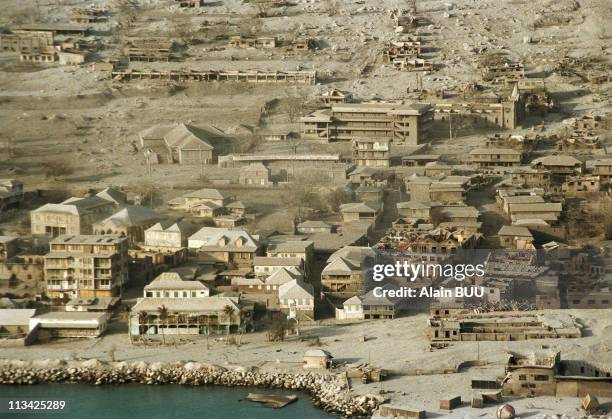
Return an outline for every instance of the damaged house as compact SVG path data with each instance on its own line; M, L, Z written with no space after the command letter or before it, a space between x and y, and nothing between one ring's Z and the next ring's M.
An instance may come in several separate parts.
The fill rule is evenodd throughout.
M214 148L212 143L226 139L225 133L210 125L198 127L181 123L173 125L157 125L140 133L140 144L149 163L174 163L188 165L198 165L211 164L214 158L213 154Z

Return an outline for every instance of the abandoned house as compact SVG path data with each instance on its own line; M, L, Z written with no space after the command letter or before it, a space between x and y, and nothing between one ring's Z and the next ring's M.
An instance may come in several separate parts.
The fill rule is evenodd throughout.
M436 162L440 159L440 155L430 154L416 154L402 157L401 161L403 166L414 167L420 166L424 166L428 163Z
M238 35L234 36L229 36L228 47L233 48L277 48L277 42L275 37L268 36L250 37L245 37Z
M535 159L531 163L532 168L537 169L544 169L549 171L553 175L563 176L570 175L578 175L582 173L583 169L583 163L574 157L566 155L552 155Z
M300 279L294 279L278 287L279 309L290 318L295 318L300 319L304 318L314 320L315 318L315 306L314 287L310 284Z
M433 118L433 107L428 104L352 103L346 104L333 105L330 110L318 110L300 119L302 137L308 139L330 141L354 140L362 138L378 139L383 138L391 140L394 144L417 145L426 141Z
M254 259L260 247L258 235L253 236L242 230L232 230L224 228L208 227L204 227L188 238L188 244L190 252L194 253L199 261L219 262L227 266L242 267L252 267Z
M239 175L239 183L243 185L249 185L266 186L270 185L271 181L270 174L270 169L261 163L253 163L248 165L241 168Z
M381 207L379 202L369 202L365 203L359 202L357 203L352 203L342 204L340 207L340 212L344 222L348 222L360 220L369 220L375 225L381 215Z
M502 65L496 65L486 66L482 68L481 73L483 80L488 81L503 83L510 81L517 81L525 78L525 71L523 63L506 63Z
M504 225L498 232L500 243L502 247L520 250L534 250L533 240L534 240L533 236L527 227L521 226L512 226Z
M365 294L364 283L364 279L362 273L362 264L364 257L374 257L375 253L371 247L346 246L335 252L327 259L326 264L321 274L321 282L322 292L329 296L347 299L354 296L359 296Z
M0 33L0 51L26 52L27 51L43 50L54 45L54 41L53 34L45 31L22 31L16 30L10 33Z
M13 179L0 179L0 212L19 206L22 201L24 197L24 193L23 182Z
M140 298L132 309L130 324L130 334L135 336L142 335L157 335L162 334L166 336L179 335L206 335L228 333L234 333L251 330L252 324L252 308L245 306L235 298L229 297L199 297L189 298ZM167 316L161 316L160 307L164 307L167 311Z
M390 166L390 147L391 140L383 138L381 139L360 138L352 141L353 155L353 162L359 166L386 167Z
M225 207L231 200L230 196L216 189L205 188L197 191L190 192L180 197L172 199L168 203L168 207L174 210L190 212L197 212L198 205L207 204L211 204L217 207Z
M353 98L351 93L343 91L333 88L324 92L319 96L319 100L321 101L324 106L330 107L333 105L339 104L348 103L352 102Z
M612 287L595 284L582 286L571 285L567 287L567 302L568 308L593 309L605 309L612 308Z
M431 341L510 341L536 339L567 338L581 338L581 330L570 315L562 314L555 315L529 314L516 314L503 312L499 313L492 312L481 314L468 314L455 317L442 319L434 317L429 319Z
M159 61L169 62L172 58L173 42L165 39L147 38L132 38L125 41L123 51L129 62L136 61L152 62Z
M144 298L196 298L209 297L210 291L208 287L201 282L196 280L184 280L177 272L164 272L159 275L150 283L144 286Z
M598 193L600 190L600 178L597 176L571 176L566 178L561 187L563 196L568 197L575 197L584 196L588 194Z
M179 222L173 223L166 221L162 221L155 224L144 231L144 242L145 246L155 248L163 248L174 249L187 248L188 242L188 237L195 233L196 227L186 222Z
M44 258L44 267L47 295L52 298L77 297L112 297L120 294L128 279L128 245L126 237L112 236L80 235L62 235L50 241L50 251Z
M18 242L18 237L0 235L0 262L6 261L12 258L16 255L19 247Z
M175 163L189 165L198 165L211 164L214 158L213 154L214 148L212 143L226 139L225 133L211 126L203 126L197 127L180 123L173 125L157 125L140 133L140 142L148 163Z
M560 353L548 350L534 352L527 356L513 353L508 355L505 371L505 376L502 382L502 395L507 396L515 396L532 397L545 396L568 397L583 397L587 395L599 397L612 397L612 377L610 368L599 367L584 361L570 360L561 360Z
M470 150L471 162L479 167L504 166L502 167L519 166L521 163L522 153L516 150L507 148L478 148L471 151Z
M55 237L66 234L72 235L89 234L93 233L93 224L109 215L115 208L115 203L97 196L92 196L84 198L70 198L59 204L46 204L30 212L31 224L31 231L33 235L42 235L50 237Z
M426 221L430 220L430 214L431 206L429 203L425 203L417 201L408 201L404 202L399 202L396 204L397 210L399 217L416 220L422 220Z
M333 229L332 225L324 221L307 220L297 225L297 232L303 234L329 233L332 233Z

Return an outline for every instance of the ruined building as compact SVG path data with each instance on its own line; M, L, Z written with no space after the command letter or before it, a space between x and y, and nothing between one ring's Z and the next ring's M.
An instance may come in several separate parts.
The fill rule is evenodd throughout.
M612 397L612 375L611 370L596 366L583 361L561 360L559 352L549 351L539 351L526 356L515 354L509 354L505 370L506 374L502 382L502 395L509 396L538 397L543 396L572 397L583 397L589 395L599 397Z

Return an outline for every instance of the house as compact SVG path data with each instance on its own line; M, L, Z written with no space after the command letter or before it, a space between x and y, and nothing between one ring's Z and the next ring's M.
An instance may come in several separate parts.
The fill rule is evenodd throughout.
M319 100L325 105L329 107L336 104L348 103L352 102L353 97L350 92L345 92L335 88L332 88L322 93L319 97Z
M523 226L511 226L503 225L499 231L498 234L501 246L507 248L521 250L535 250L533 243L534 238L528 228Z
M188 244L188 237L195 233L196 227L189 223L185 222L181 222L173 223L165 221L161 221L146 229L144 233L144 242L145 246L160 248L169 248L173 249L186 248Z
M115 208L115 202L96 196L82 198L70 198L58 204L46 204L30 212L31 224L31 231L33 235L47 236L52 238L66 234L70 235L91 234L93 231L93 224L109 215Z
M248 210L247 206L242 202L240 201L233 201L225 205L225 210L229 211L230 215L234 215L238 216L243 217L247 214Z
M551 174L563 176L568 175L578 175L582 173L583 169L583 163L579 160L571 156L565 155L552 155L535 159L531 163L531 167L539 170L543 169L548 170Z
M10 236L4 236L0 235L0 262L3 262L14 257L18 250L18 238Z
M128 281L128 246L126 237L112 236L80 235L63 235L52 240L49 245L50 251L44 258L44 271L47 295L52 298L77 297L112 297L120 294L123 287Z
M592 176L599 176L602 182L610 183L612 179L612 157L607 159L598 159L590 162L592 167Z
M202 201L193 204L190 208L190 212L194 215L198 217L205 218L214 218L224 214L225 210L224 208L211 201Z
M327 233L332 233L333 227L332 225L324 221L307 220L297 225L297 229L298 233L304 234Z
M288 315L289 318L306 318L312 320L315 318L315 304L314 289L312 285L300 279L293 279L293 280L279 286L278 289L279 307L282 312Z
M93 338L101 336L106 330L108 323L108 315L104 312L60 311L37 315L29 319L29 330L38 329L38 339L44 333L53 338Z
M584 196L589 194L598 193L600 190L600 180L599 176L569 176L564 181L561 188L564 197L575 197Z
M371 220L374 225L381 214L381 208L379 203L370 202L366 203L360 202L356 203L349 203L340 205L340 212L343 218L343 222L348 222L360 220Z
M32 317L36 315L37 310L35 309L2 308L0 311L0 346L4 347L11 346L25 346L35 340L30 337L29 328L29 322Z
M391 299L384 296L376 296L374 289L361 296L354 296L343 302L343 310L336 310L336 318L346 320L388 319L393 319L395 315L396 307L398 303L398 299ZM390 284L381 287L384 289L398 288Z
M119 301L119 297L98 297L94 298L74 298L67 302L65 306L66 311L73 312L98 312L107 313L111 315L116 306Z
M205 188L197 191L190 192L180 197L173 199L167 203L170 209L191 212L198 204L205 203L211 203L219 207L223 207L230 202L231 198L228 194L222 192L216 189Z
M327 351L320 349L310 349L304 354L303 359L303 368L308 369L328 369L332 368L332 355Z
M510 221L514 223L520 221L528 219L536 219L548 222L557 222L562 211L562 203L556 203L544 202L540 203L534 202L536 203L524 203L508 204L508 212Z
M138 205L129 205L107 218L93 224L93 233L96 235L116 235L126 237L130 245L143 242L145 230L162 220L163 216L146 207Z
M424 171L424 175L427 177L449 176L452 174L453 170L452 166L446 165L439 162L430 162L425 164Z
M247 331L252 328L252 309L247 308L234 297L158 298L154 298L139 298L131 311L129 331L132 336L153 335L204 335L230 333L236 333L240 331ZM162 317L160 311L164 307L167 315Z
M507 396L538 397L545 396L568 397L584 397L588 395L598 397L612 397L612 372L608 366L598 366L585 361L573 360L561 360L560 352L548 350L535 351L527 356L515 353L508 354L505 370L505 376L502 381L502 395Z
M23 182L18 181L14 179L0 179L0 212L10 208L18 206L23 200L24 196Z
M593 309L605 309L612 308L612 287L608 287L599 285L583 286L575 286L573 285L568 287L567 292L567 304L568 308Z
M418 201L424 203L434 202L447 203L456 203L464 201L466 193L470 186L471 178L464 176L441 176L432 178L413 174L405 179L406 192L409 192L411 201Z
M550 171L543 169L534 169L530 167L518 166L509 170L511 184L530 188L532 187L549 188L551 175Z
M214 156L214 150L213 143L224 141L227 137L223 132L212 126L194 126L181 123L173 125L157 125L141 132L139 136L141 146L149 163L155 162L160 163L176 163L186 165L197 165L212 164Z
M259 236L254 236L242 230L231 230L224 228L208 227L204 227L188 238L188 246L190 251L195 253L200 261L219 262L229 266L248 267L252 266L255 257L259 248Z
M245 185L249 185L268 186L270 183L270 169L261 163L252 163L247 166L241 167L239 175L239 183Z
M352 184L364 184L369 183L374 181L374 175L378 173L378 170L372 167L368 166L358 166L348 174L349 179Z
M425 203L417 201L409 201L405 202L400 202L396 203L398 215L403 218L412 219L420 219L426 221L430 220L430 214L431 206L429 203Z
M470 151L471 162L479 167L501 166L505 167L518 166L521 164L522 152L508 148L477 148Z
M303 264L303 268L306 273L307 279L309 276L311 266L314 256L314 244L312 241L300 240L287 240L285 241L276 241L267 245L266 253L268 257L289 258L298 258L302 260Z
M288 268L294 271L296 270L300 273L304 268L304 262L302 258L298 257L285 257L255 256L253 262L254 272L257 277L266 277L273 273L280 268Z
M384 195L384 187L377 185L361 185L355 189L355 195L357 199L363 202L369 202L378 203L383 201Z
M144 297L149 298L196 298L207 297L211 294L209 288L201 282L196 280L191 281L187 280L183 280L181 276L175 272L164 272L158 276L150 283L144 287Z
M374 256L374 252L371 247L345 246L332 254L327 260L326 265L323 269L321 275L321 285L322 291L327 295L340 298L349 298L353 296L360 296L365 292L362 271L362 263L364 258Z
M440 155L428 154L416 154L402 157L402 165L410 167L424 166L428 163L436 162L440 159Z

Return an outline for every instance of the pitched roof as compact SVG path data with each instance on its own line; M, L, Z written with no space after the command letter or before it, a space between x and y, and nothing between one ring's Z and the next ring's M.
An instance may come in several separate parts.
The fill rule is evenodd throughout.
M535 159L531 163L532 165L541 164L544 166L569 166L582 165L581 161L572 156L564 155L554 155L550 156L547 156Z
M192 191L182 196L188 198L214 199L217 200L225 199L229 198L229 195L220 191L216 189L209 188L199 189L201 190Z
M206 290L209 288L199 281L189 281L183 280L179 274L175 272L164 272L156 277L151 283L147 284L144 288L146 290L169 289L178 289L201 290Z
M300 279L303 277L295 273L291 270L284 267L281 267L272 274L265 279L265 284L276 285L281 285L291 281L295 279Z
M192 241L202 241L205 243L200 248L201 251L214 250L218 251L223 250L231 250L240 249L243 251L255 251L258 246L258 236L253 236L244 230L210 227L203 227L196 233L189 237L190 247L192 247ZM245 241L239 248L230 244L234 243L239 238ZM224 246L219 246L219 242L221 238L225 238L227 240L228 244Z
M136 226L157 221L163 218L162 216L151 209L140 205L135 205L131 206L127 206L116 213L96 224L101 225L108 224L112 224L116 226Z
M371 202L366 203L360 202L355 203L349 203L340 205L340 211L344 213L367 212L378 212L380 208L379 204Z
M505 225L499 230L498 235L503 236L511 236L522 237L533 238L532 234L527 227L519 226L511 226Z
M105 200L113 202L116 204L125 204L127 200L126 194L115 189L111 188L106 188L96 194L96 196Z
M314 298L314 289L311 284L307 283L300 279L293 279L293 280L284 284L279 286L278 293L279 299L297 299L295 298L304 299L310 299Z
M0 309L0 326L27 326L29 323L29 319L35 315L37 309Z
M169 312L199 313L200 312L223 312L226 306L232 307L236 313L240 310L240 306L235 298L227 297L190 297L188 298L139 298L136 304L132 309L133 314L143 311L154 313L158 313L160 306L165 306Z

